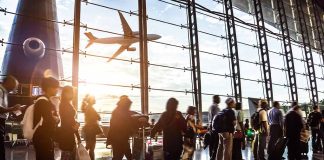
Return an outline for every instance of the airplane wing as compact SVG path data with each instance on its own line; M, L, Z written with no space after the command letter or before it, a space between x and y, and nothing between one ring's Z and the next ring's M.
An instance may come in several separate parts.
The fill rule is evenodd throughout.
M131 45L124 45L120 46L120 48L110 57L112 58L109 58L108 62L109 62L115 58L119 55Z
M123 15L120 11L118 11L122 25L122 26L124 33L124 37L127 38L131 38L133 36L133 32L127 22Z

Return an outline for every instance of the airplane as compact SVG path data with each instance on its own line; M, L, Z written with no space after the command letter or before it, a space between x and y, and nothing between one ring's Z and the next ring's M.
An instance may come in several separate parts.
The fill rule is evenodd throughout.
M121 45L119 49L113 54L111 58L109 58L108 62L115 58L119 55L125 50L130 51L136 51L136 48L134 47L129 47L134 43L139 42L139 31L133 32L123 15L120 11L118 11L122 26L124 34L124 36L117 37L99 38L96 37L90 32L83 33L88 37L89 40L87 46L84 48L86 48L90 47L93 43L108 44L119 44ZM156 40L161 38L161 36L156 34L147 34L147 40L149 41Z

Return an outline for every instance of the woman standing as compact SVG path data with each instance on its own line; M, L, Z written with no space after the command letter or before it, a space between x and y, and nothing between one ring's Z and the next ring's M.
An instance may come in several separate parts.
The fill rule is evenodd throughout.
M99 122L101 119L99 115L93 107L93 106L96 102L95 97L88 95L84 98L83 102L82 107L81 107L85 117L85 125L83 129L84 130L86 145L86 149L89 150L89 153L91 160L95 160L95 156L94 152L96 144L96 135L101 134L102 132L100 125L99 127Z
M137 128L135 123L131 116L132 114L130 110L132 102L126 95L122 95L124 96L121 96L119 102L118 100L117 106L112 113L112 116L110 122L110 128L108 137L110 140L112 145L113 153L113 160L122 160L125 155L128 160L132 160L132 156L129 141L130 136L135 132Z
M76 146L75 136L77 137L78 141L78 143L81 143L81 140L78 131L80 125L79 124L75 119L77 113L71 102L73 98L73 87L69 86L65 86L62 91L61 98L61 102L59 106L59 110L61 121L60 134L59 146L62 151L61 154L61 160L75 160L75 156Z
M187 122L187 130L184 137L184 143L183 148L184 146L184 152L182 158L184 160L190 160L194 157L193 156L195 149L197 132L197 128L195 124L195 114L196 110L195 107L191 106L189 106L187 110L187 114L185 118Z
M151 132L151 137L154 138L157 132L163 131L163 143L164 159L169 160L178 160L180 159L183 148L183 138L182 133L186 131L186 122L184 118L181 113L182 112L177 111L178 104L178 100L174 98L170 98L167 102L166 107L166 111L162 113L162 114L160 118L154 127Z
M39 98L36 102L34 106L34 127L41 123L34 133L33 138L33 142L36 154L36 160L54 160L54 145L53 141L56 129L59 122L59 118L54 106L49 99L57 94L59 86L59 82L55 79L51 77L47 78L43 78L41 86L44 95Z

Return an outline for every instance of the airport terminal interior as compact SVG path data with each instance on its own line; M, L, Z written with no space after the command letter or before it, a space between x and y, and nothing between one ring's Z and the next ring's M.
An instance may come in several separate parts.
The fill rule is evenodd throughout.
M235 160L252 160L307 159L324 160L324 0L65 0L0 0L0 160L88 160L125 159L148 160L175 160L179 159L210 160L214 159ZM297 138L291 133L296 132Z

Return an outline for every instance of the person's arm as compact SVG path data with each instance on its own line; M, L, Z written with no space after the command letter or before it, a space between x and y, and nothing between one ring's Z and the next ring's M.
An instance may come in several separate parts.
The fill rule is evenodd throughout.
M192 120L191 116L188 116L187 118L187 122L192 129L193 127L194 132L197 133L197 128L194 122L194 120Z
M281 110L279 110L279 123L281 128L283 129L284 127L284 121L283 114Z
M152 138L155 137L156 133L161 131L163 129L164 123L164 114L162 114L158 121L155 125L151 131L151 135L150 135Z
M244 119L244 116L242 111L240 111L238 115L238 124L239 124L241 129L244 135L244 127L243 123Z
M176 113L179 119L179 124L180 128L184 133L186 131L187 127L187 123L181 112L178 112Z
M20 104L17 104L11 107L6 107L8 108L1 106L0 107L0 114L5 113L7 113L19 110L21 109ZM3 97L4 99L4 95L5 96L3 91L2 90L1 88L0 93L0 103L1 105L4 100Z
M18 104L17 104L12 107L5 108L1 106L0 107L0 114L4 113L8 113L19 110L22 108L20 106L22 105Z
M268 127L267 120L267 112L264 110L260 112L261 114L261 124L264 129L266 135L269 135Z
M233 123L234 129L235 132L235 127L237 124L238 123L237 118L235 115L235 111L233 109L231 114L233 115L231 115Z

